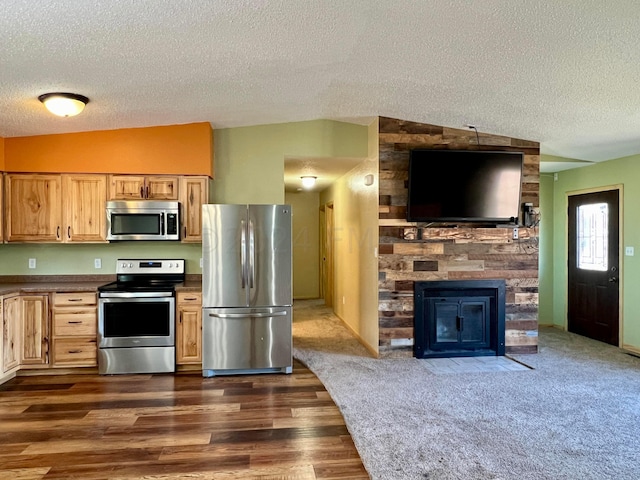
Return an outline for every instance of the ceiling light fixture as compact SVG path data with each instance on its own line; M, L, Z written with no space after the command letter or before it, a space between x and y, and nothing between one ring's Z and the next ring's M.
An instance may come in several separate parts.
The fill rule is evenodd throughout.
M307 189L311 189L315 185L317 177L315 176L301 176L302 184L303 188Z
M78 94L59 92L42 94L37 99L42 102L49 111L55 115L63 117L68 117L77 115L82 112L85 106L90 101L87 97Z

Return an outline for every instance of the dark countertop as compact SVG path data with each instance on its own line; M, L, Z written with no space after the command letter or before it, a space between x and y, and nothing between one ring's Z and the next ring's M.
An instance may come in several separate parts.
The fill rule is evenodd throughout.
M0 296L13 294L30 293L67 292L96 292L98 287L115 280L115 275L88 275L84 276L80 275L56 276L0 276ZM176 291L201 291L202 285L198 275L193 277L188 276L185 282L176 286Z
M198 281L187 281L185 282L177 285L175 289L176 289L176 292L201 292L202 290L202 283Z

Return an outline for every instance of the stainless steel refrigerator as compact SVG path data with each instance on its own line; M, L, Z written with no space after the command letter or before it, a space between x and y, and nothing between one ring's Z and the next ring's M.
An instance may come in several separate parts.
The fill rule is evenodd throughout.
M251 373L292 373L292 260L291 207L287 205L234 205L211 204L203 206L203 319L203 376Z

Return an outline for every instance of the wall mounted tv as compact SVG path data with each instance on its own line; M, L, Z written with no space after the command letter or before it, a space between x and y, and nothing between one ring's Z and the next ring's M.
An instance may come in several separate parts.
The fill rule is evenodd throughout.
M448 223L469 222L496 224L517 224L520 210L523 161L524 155L520 152L443 150L415 149L410 152L408 187L407 220L413 222L444 222Z

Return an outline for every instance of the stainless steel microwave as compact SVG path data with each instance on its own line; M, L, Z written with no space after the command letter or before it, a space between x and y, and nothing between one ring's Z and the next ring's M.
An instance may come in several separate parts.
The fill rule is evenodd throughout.
M153 241L161 240L165 241L180 240L179 215L179 202L175 201L131 200L133 201L108 201L106 205L107 225L107 241L118 241L122 240Z

